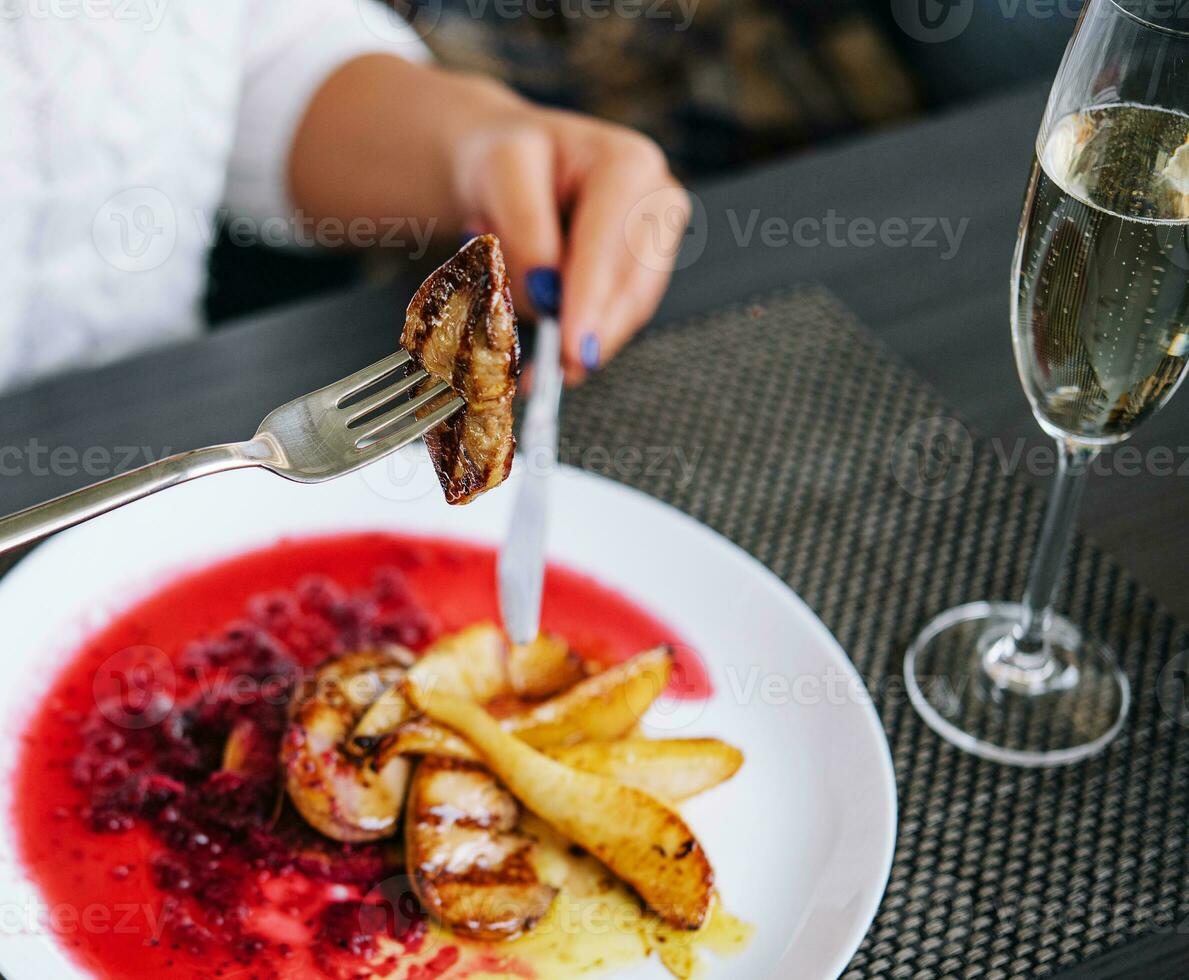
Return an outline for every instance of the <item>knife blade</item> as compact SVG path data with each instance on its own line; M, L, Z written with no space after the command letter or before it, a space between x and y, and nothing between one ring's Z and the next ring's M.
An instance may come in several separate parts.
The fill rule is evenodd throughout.
M563 381L560 327L555 317L541 317L537 326L533 384L521 430L515 465L522 470L506 538L497 565L500 606L506 632L514 644L531 643L539 634L544 575L550 486L558 455L558 422Z

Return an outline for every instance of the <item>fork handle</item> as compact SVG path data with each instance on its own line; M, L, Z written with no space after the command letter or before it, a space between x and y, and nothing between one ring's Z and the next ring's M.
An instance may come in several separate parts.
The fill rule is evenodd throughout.
M260 464L259 446L254 442L214 446L176 454L112 477L95 484L28 508L0 520L0 553L33 543L48 535L85 521L139 499L190 480L225 470Z

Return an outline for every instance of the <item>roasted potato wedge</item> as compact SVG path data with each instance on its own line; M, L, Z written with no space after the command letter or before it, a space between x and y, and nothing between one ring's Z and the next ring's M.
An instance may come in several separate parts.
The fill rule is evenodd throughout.
M680 801L699 794L731 778L742 765L743 755L738 749L715 739L686 739L656 740L633 738L610 742L595 742L576 745L544 748L543 753L568 766L582 771L609 777L627 786L633 786L663 800Z
M575 769L610 777L623 784L633 786L661 799L677 802L698 795L731 778L743 764L743 754L732 746L714 739L665 739L629 738L617 741L590 742L567 746L536 746L545 754ZM467 741L448 728L425 718L417 718L400 728L392 741L384 746L382 753L444 757L462 761L479 761L483 758ZM503 719L501 727L515 734L511 719Z
M416 672L419 685L440 685L443 690L479 701L487 701L506 687L506 671L504 663L505 640L502 633L492 624L479 624L441 638L431 645L410 669L410 673ZM351 742L356 751L365 752L374 747L378 738L392 731L411 715L407 702L398 688L394 685L384 692L366 711L353 731Z
M378 750L378 754L385 758L390 755L434 756L462 761L479 762L482 758L467 741L448 728L425 717L417 717L400 726L395 733L384 741Z
M581 659L571 651L567 642L556 635L542 634L531 643L511 645L507 658L508 693L521 698L538 699L552 696L572 686L586 676Z
M672 652L666 647L658 647L579 682L558 696L500 720L502 727L533 747L568 745L584 741L606 741L622 737L634 729L653 702L666 687L672 670ZM401 725L379 751L381 759L393 754L445 756L462 760L476 760L478 756L470 745L448 729L423 718L415 718Z
M531 859L533 840L515 830L521 812L515 799L488 772L478 766L429 757L418 765L412 781L405 818L407 870L419 900L437 919L459 934L482 940L509 940L529 930L549 911L557 890L539 881Z
M409 671L409 676L415 676L419 686L433 685L437 689L483 703L507 691L509 686L506 663L507 642L502 631L492 623L481 623L442 637L430 646Z
M421 686L429 686L482 703L504 696L545 697L571 685L584 675L581 663L562 639L544 634L532 643L510 647L501 629L489 623L475 625L441 638L429 647L410 669L409 674ZM386 691L370 706L352 733L351 748L355 754L364 754L410 717L409 706L396 686Z
M534 747L564 745L587 741L604 741L620 738L635 728L649 708L665 689L672 673L673 655L671 648L661 646L645 652L581 681L557 696L534 706L527 711L504 719L502 724L523 741Z
M597 857L639 894L652 911L675 928L694 930L704 925L712 897L715 874L697 838L676 811L639 789L623 785L610 778L575 770L538 752L507 731L479 705L455 696L406 682L404 692L415 707L464 736L483 756L487 766L517 799L567 838Z

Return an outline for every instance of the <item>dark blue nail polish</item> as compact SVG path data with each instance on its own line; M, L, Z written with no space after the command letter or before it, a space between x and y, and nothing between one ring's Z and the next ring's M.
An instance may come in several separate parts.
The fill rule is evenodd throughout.
M526 286L531 302L539 314L550 316L557 316L560 310L561 294L560 276L556 268L538 267L528 271L526 275Z
M460 236L459 243L459 248L463 247L470 242L473 238L478 237L479 233L473 230L463 229Z
M581 337L579 354L582 365L590 372L598 369L600 362L600 346L598 337L592 333L586 333Z

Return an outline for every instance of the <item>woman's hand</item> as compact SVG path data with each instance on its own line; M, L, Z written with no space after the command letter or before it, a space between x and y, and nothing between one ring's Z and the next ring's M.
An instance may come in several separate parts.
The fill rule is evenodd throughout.
M563 334L563 359L568 380L575 381L613 356L652 316L665 290L689 215L689 197L672 176L662 153L653 142L629 130L570 113L544 110L526 105L510 118L474 128L460 142L455 160L455 177L468 228L496 233L503 244L518 309L533 309L527 282L536 270L558 270L563 284L560 317Z
M367 56L340 69L320 90L302 123L291 155L290 178L294 201L314 217L330 215L341 218L401 216L436 221L438 233L493 232L502 241L518 310L532 310L529 276L547 280L538 270L558 270L563 285L560 311L566 376L573 383L614 355L652 316L667 286L690 212L689 196L674 179L658 146L636 132L579 115L536 107L494 82L382 56Z

